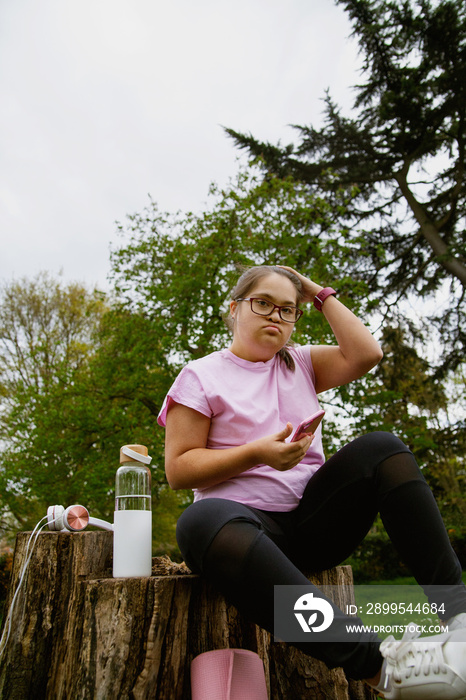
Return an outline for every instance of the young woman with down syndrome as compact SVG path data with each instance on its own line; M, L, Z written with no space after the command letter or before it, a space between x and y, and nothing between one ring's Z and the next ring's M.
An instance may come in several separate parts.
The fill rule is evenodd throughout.
M434 498L410 450L395 436L386 432L374 432L355 439L326 460L323 454L320 431L289 441L294 426L319 408L318 394L361 377L382 359L382 351L366 326L338 300L333 289L323 287L285 266L261 266L248 269L235 285L230 305L231 346L191 362L182 370L169 391L158 419L166 429L166 475L172 489L194 489L194 503L183 512L177 525L178 544L188 566L211 580L243 614L272 633L274 628L274 585L304 585L319 598L323 595L301 572L320 571L337 565L347 558L367 534L378 512L397 551L433 604L441 589L446 632L426 638L380 640L372 631L345 637L346 624L355 622L332 604L335 619L328 630L295 645L310 656L323 660L329 668L340 667L353 679L364 679L387 698L466 698L466 590L461 578L461 566L451 546ZM302 314L300 305L311 302L324 314L336 339L333 345L290 346L293 327Z

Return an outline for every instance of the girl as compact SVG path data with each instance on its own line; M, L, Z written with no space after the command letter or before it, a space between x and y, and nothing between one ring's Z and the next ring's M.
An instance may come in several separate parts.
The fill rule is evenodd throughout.
M323 597L302 572L320 571L343 562L364 538L378 512L397 550L433 603L440 585L448 587L445 615L449 631L431 638L397 642L392 637L381 642L374 633L364 632L341 641L347 622L355 623L334 606L334 620L329 630L295 646L323 661L331 668L341 665L349 677L366 680L389 698L466 698L466 589L462 583L460 564L452 549L434 499L409 449L396 436L378 431L354 440L325 462L319 428L315 435L306 435L291 443L288 439L299 422L319 408L317 394L360 377L380 361L382 350L367 328L337 299L335 290L322 287L286 266L260 266L245 271L233 291L229 318L234 337L230 347L189 363L178 376L167 396L158 419L166 429L166 475L172 489L194 489L194 503L182 514L177 526L178 543L189 568L210 578L245 615L271 632L274 627L274 585L301 585ZM299 304L310 302L325 315L337 342L329 346L292 347L289 343L293 329L302 314Z

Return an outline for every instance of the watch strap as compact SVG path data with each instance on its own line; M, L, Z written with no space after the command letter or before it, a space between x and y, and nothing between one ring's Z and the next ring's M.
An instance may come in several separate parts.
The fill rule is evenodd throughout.
M326 287L320 291L315 297L313 303L315 307L318 311L322 311L322 307L324 302L327 298L327 297L332 295L336 295L337 293L332 287Z

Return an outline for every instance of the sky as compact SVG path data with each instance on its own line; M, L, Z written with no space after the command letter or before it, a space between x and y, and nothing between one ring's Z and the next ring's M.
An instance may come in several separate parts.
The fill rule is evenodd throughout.
M223 185L237 172L239 152L222 127L250 133L262 140L287 143L297 139L291 124L321 124L325 90L329 88L333 99L349 110L354 96L351 88L359 81L357 48L346 13L331 0L170 0L0 0L0 282L33 277L43 270L67 280L107 289L110 247L118 244L116 222L124 222L128 214L142 211L152 197L162 211L203 211L211 182Z

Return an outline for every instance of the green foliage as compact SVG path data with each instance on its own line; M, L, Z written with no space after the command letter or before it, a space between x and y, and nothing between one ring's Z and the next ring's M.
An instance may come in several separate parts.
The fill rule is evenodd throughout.
M366 303L364 283L352 283L348 264L345 234L335 228L330 203L309 194L307 188L297 185L289 178L281 179L271 176L264 181L257 167L240 170L235 182L223 190L212 187L211 193L214 203L211 209L196 217L190 214L173 216L160 213L153 201L143 213L131 216L127 227L120 226L120 231L129 241L112 253L113 277L118 297L128 310L144 314L158 330L161 351L165 354L176 369L186 361L203 355L228 343L229 333L222 319L228 310L229 292L237 278L240 266L283 263L292 266L316 280L330 284L336 280L343 299L351 306ZM297 326L295 338L298 343L312 338L319 341L330 338L328 326L323 318L314 314L303 318ZM342 192L339 196L340 205L345 206L345 198Z
M171 490L168 484L164 484L158 489L156 494L153 498L152 509L153 507L153 556L159 556L167 554L175 561L181 561L182 558L177 545L175 532L177 520L183 511L192 501L192 491L175 491Z
M65 506L78 502L83 503L93 515L113 520L114 482L121 444L139 442L147 445L153 456L153 491L155 503L166 484L163 467L163 437L156 425L156 416L168 386L165 357L159 351L158 333L143 315L131 314L116 306L111 309L98 292L89 293L77 284L65 286L43 275L32 281L13 282L3 288L0 309L0 408L1 451L0 460L0 509L3 529L8 533L18 527L29 530L46 514L47 506L59 503ZM154 512L154 535L158 532L157 516Z
M3 287L0 311L0 381L1 401L0 424L2 447L0 475L1 511L12 515L22 526L36 522L44 513L44 503L52 504L65 495L78 496L79 474L84 467L82 457L90 438L72 429L76 410L75 396L79 389L80 379L92 352L92 337L104 310L104 304L99 294L86 292L79 284L64 288L47 276L43 275L31 281L13 282Z
M385 532L367 534L363 542L344 563L351 565L355 584L362 584L374 581L386 580L390 580L411 575L410 571L401 561L388 536Z

